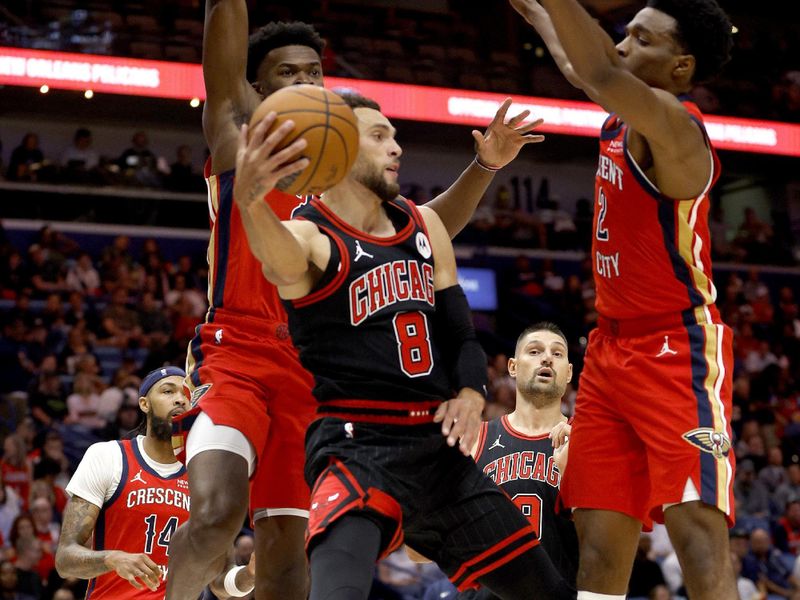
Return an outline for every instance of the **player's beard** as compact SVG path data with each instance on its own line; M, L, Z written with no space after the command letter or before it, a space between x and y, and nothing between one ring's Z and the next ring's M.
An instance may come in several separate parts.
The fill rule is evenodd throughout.
M535 375L525 382L519 387L519 391L524 398L530 402L537 408L543 408L561 400L565 392L565 386L560 386L554 371L551 381L544 383L537 382Z
M357 174L356 180L371 191L383 201L386 202L393 200L399 195L400 187L398 183L388 183L383 175L384 171L376 167L366 172Z
M171 441L172 437L172 422L171 418L165 419L153 414L149 414L148 431L151 436L160 441Z

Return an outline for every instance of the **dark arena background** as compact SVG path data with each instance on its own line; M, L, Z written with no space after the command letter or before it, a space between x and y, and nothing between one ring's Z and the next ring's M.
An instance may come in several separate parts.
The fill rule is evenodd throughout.
M206 312L208 212L203 166L207 153L201 128L204 88L200 64L204 5L201 0L4 0L0 8L0 438L4 439L0 488L0 549L3 559L0 598L82 598L86 583L57 576L53 558L66 497L63 489L90 443L121 438L138 425L138 385L143 374L165 363L184 365L187 344ZM299 0L276 2L248 0L251 30L276 19L312 22L327 42L323 60L327 88L355 90L377 100L397 128L403 151L402 194L420 205L443 191L474 158L471 128L484 129L505 97L513 97L510 116L528 108L533 118L544 118L545 142L524 147L518 159L498 173L468 227L454 240L459 272L489 364L490 384L486 420L514 410L515 387L506 367L518 333L539 319L557 322L571 341L570 356L578 375L589 332L596 326L590 246L598 131L605 113L563 79L541 41L506 2L442 0ZM793 2L720 0L735 26L733 58L720 78L693 90L724 168L711 199L712 254L720 312L735 333L733 442L740 467L735 482L738 522L732 533L739 559L751 554L750 537L769 534L765 576L781 584L789 598L800 598L800 447L800 30ZM398 551L376 568L373 598L446 598L434 564L416 564ZM663 527L643 536L633 573L661 598L683 598L681 570ZM643 3L630 0L581 0L616 40ZM237 559L245 565L252 548L245 525ZM562 402L565 415L573 412L577 375ZM33 530L22 525L38 498L36 521Z

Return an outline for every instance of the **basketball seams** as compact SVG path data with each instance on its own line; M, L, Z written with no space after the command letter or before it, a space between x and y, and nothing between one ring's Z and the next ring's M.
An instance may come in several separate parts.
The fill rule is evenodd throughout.
M325 102L325 113L326 117L324 125L324 130L325 132L323 136L313 169L308 175L300 189L307 189L309 184L313 179L320 165L323 161L328 138L328 133L330 129L330 115L327 95L323 95Z
M289 115L301 113L327 114L325 110L315 109L293 109L277 112L275 114L279 117L283 115ZM327 113L328 117L334 117L339 120L348 125L356 131L358 131L358 127L346 117L335 113Z
M323 94L321 98L304 92L305 91L290 88L289 90L290 92L311 100L326 104L326 106L347 106L343 99L335 103L330 103L328 95ZM322 89L327 89L325 88L319 88Z

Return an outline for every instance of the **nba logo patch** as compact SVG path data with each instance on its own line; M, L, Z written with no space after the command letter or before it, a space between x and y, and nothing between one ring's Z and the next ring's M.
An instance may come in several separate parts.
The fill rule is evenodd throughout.
M432 250L428 239L426 235L422 232L417 232L415 241L417 249L421 256L426 259L430 258L432 254Z
M209 391L213 384L208 383L197 387L192 391L190 399L191 405L195 406L204 395Z
M703 451L712 454L719 460L724 459L728 454L731 448L731 442L725 433L717 431L711 428L698 428L682 434L682 437L689 443L699 448Z

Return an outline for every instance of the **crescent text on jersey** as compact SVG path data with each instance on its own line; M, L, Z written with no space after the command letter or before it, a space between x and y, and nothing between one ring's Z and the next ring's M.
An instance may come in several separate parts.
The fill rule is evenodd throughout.
M599 158L599 162L596 175L602 179L608 181L613 185L617 186L619 190L623 190L623 170L610 158L601 154Z
M190 510L190 498L188 494L175 489L156 487L149 487L132 490L127 494L126 507L131 508L139 505L152 504L161 504L178 507L188 511Z
M507 454L494 460L485 466L484 471L496 484L501 485L507 482L521 479L526 480L537 480L545 482L553 487L558 487L560 483L560 474L552 456L548 456L541 452L524 451Z
M396 260L371 269L353 281L349 287L349 297L351 324L357 326L369 317L382 309L402 301L423 301L434 307L434 301L433 264L421 263L415 260Z

